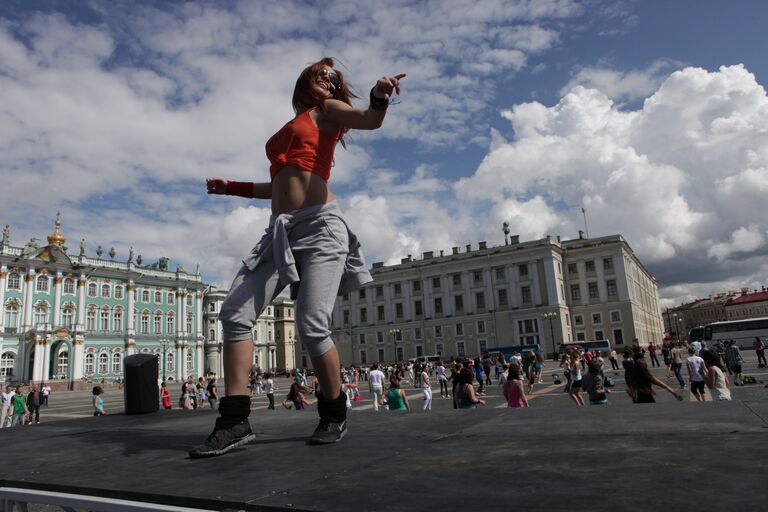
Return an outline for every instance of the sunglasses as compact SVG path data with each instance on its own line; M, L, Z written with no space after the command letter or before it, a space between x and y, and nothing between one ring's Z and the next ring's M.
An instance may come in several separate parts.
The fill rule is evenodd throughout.
M318 72L318 76L321 78L327 79L334 88L336 90L338 90L341 84L341 82L337 74L332 72L327 68L321 68Z

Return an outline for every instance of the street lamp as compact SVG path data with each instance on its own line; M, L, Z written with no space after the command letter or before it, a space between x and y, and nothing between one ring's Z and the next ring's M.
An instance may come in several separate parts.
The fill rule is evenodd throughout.
M388 334L392 335L393 340L394 354L394 361L395 365L398 361L397 360L397 337L400 335L401 331L400 329L390 329Z
M160 343L162 347L162 351L163 355L162 360L162 378L164 382L166 378L166 366L167 368L166 359L166 348L170 340L166 339L162 339L161 338Z
M554 333L553 324L554 319L558 317L558 312L546 312L541 315L544 319L549 321L550 331L552 343L553 355L554 360L557 360L557 353L558 353L555 341Z

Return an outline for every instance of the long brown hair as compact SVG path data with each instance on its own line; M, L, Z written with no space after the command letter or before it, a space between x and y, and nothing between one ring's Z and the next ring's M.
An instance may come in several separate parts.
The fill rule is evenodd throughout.
M334 67L335 63L332 57L325 57L320 60L308 66L302 71L297 80L295 86L292 99L292 106L296 114L308 107L316 106L322 109L325 98L318 95L312 90L311 84L322 68L329 67L333 69L339 80L339 85L334 89L332 98L339 100L351 106L352 106L351 99L360 97L352 91L346 82L342 73ZM350 129L342 126L341 129L340 141L343 147L346 147L342 136Z

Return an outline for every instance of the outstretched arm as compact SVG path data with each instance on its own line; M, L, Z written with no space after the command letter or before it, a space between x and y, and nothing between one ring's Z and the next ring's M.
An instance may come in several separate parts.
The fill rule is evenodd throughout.
M324 104L324 112L328 119L341 126L352 129L372 130L378 128L382 125L390 98L393 93L400 94L400 86L399 81L407 75L399 74L393 77L385 76L379 79L370 94L370 106L366 109L355 109L343 101L332 99L326 100Z
M208 178L206 181L208 194L228 195L232 195L249 198L264 199L271 199L272 195L272 186L270 182L263 183L239 182L218 178Z

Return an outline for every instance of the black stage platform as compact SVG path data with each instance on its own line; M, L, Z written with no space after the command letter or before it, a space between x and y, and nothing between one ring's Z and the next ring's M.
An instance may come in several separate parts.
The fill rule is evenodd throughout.
M703 404L665 400L656 404L633 405L624 396L613 398L610 405L578 408L562 401L559 407L533 407L522 410L491 408L457 412L444 405L429 413L351 412L349 434L341 444L316 447L304 444L316 421L316 412L256 411L250 419L259 440L217 459L191 460L186 451L206 437L215 415L210 411L165 411L145 416L118 415L60 422L15 430L1 430L4 487L26 487L207 509L348 511L453 510L671 510L768 510L765 463L768 452L768 403L760 392L754 401Z

